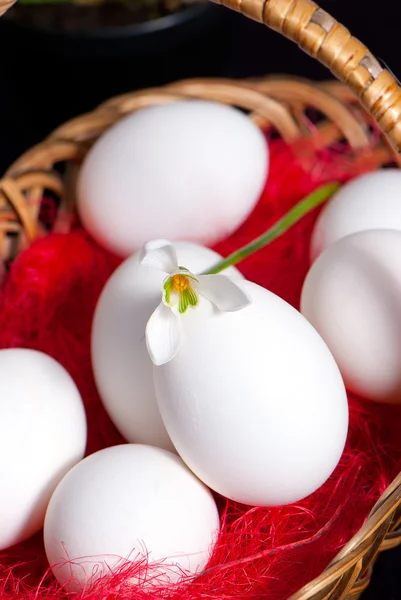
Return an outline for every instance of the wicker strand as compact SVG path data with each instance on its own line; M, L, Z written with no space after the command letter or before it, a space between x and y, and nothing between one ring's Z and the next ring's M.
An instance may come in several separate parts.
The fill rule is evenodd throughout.
M0 17L14 4L16 0L0 0Z
M321 9L311 0L213 0L218 4L223 5L267 26L293 41L308 54L321 62L339 79L347 84L357 95L397 150L401 152L401 89L393 75L381 66L365 45L351 35L349 31L325 11Z
M323 573L292 596L289 600L313 600L356 599L369 584L372 565L379 551L395 547L401 543L401 532L396 529L399 524L401 501L401 475L400 473L376 504L364 526L360 530L340 552ZM344 580L353 582L340 592L341 584ZM393 542L388 545L387 540ZM353 577L356 573L357 577Z

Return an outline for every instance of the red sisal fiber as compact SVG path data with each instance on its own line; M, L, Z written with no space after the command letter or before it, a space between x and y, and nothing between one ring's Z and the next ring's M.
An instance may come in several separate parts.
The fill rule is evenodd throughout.
M207 568L198 578L168 589L157 589L147 592L129 587L128 578L146 571L146 562L130 566L110 579L99 581L91 591L81 596L88 600L153 600L168 597L174 600L283 600L322 571L338 551L360 527L378 498L401 468L401 407L375 405L350 397L350 428L346 449L336 471L325 485L310 497L295 505L275 508L249 508L218 498L222 521L221 534ZM89 341L92 316L100 291L120 260L99 248L79 226L65 235L53 234L36 242L15 261L0 290L0 348L27 347L44 351L58 360L73 376L84 399L89 425L88 453L123 441L107 417L97 394L91 370ZM290 148L280 141L270 141L271 163L269 180L258 205L247 221L233 236L216 246L216 250L225 256L260 234L296 202L323 182L338 180L343 181L375 166L367 160L351 164L339 148L338 152L316 154L304 148L303 167L296 157L299 149ZM317 211L276 241L238 266L246 277L266 287L297 307L302 283L308 268L308 241ZM60 600L68 597L58 586L49 570L40 532L35 538L0 554L0 597L4 599Z

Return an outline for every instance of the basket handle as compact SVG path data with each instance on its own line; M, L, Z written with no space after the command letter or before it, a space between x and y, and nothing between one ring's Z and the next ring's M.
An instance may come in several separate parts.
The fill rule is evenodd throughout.
M384 69L364 44L350 34L348 30L311 0L211 0L216 3L241 13L251 19L260 22L298 44L300 48L323 64L339 79L348 85L356 94L398 152L401 152L401 88L394 77L388 70Z
M370 51L343 26L311 0L211 0L216 3L238 12L273 29L294 42L303 50L326 66L337 78L345 83L353 90L397 151L401 152L401 88L394 77L388 70L384 69ZM14 4L15 0L0 0L0 17Z
M15 0L0 0L0 18L15 2Z

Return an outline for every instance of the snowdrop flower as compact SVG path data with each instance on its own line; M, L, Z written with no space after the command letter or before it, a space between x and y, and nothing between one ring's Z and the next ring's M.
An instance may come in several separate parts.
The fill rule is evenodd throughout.
M178 352L182 334L182 318L189 309L195 309L201 296L207 299L219 310L230 312L239 310L250 304L250 299L234 281L223 275L195 275L186 268L178 265L177 255L174 246L168 243L156 248L152 242L145 245L141 252L140 261L143 266L152 267L166 274L161 290L162 296L161 302L149 319L146 328L146 341L148 352L153 363L158 366L165 364L174 358Z

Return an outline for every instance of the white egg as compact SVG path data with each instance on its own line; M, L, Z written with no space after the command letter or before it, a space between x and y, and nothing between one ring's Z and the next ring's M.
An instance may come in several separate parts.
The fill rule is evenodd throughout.
M401 402L401 232L387 229L359 232L341 239L324 251L312 266L305 280L302 292L301 311L323 337L334 356L349 390L367 399L386 402Z
M162 421L155 396L152 373L152 366L146 346L145 331L147 322L161 300L161 286L166 275L152 268L141 266L138 253L124 261L107 282L96 307L92 330L92 362L95 379L102 401L110 417L117 428L127 441L149 444L172 450L173 446ZM187 242L177 242L175 246L180 264L184 265L195 273L199 273L217 263L222 257L210 249ZM227 275L238 278L242 277L237 269L231 267L223 272ZM161 245L169 242L158 240L154 244Z
M86 419L83 404L77 388L67 371L52 358L40 352L26 349L7 349L0 351L0 463L1 483L0 506L0 549L5 549L26 539L42 528L48 502L55 487L70 468L76 464L84 455L86 443Z
M331 244L346 236L360 231L376 229L396 229L401 231L401 169L382 169L359 177L347 183L331 198L323 209L316 223L311 241L310 253L312 261Z
M231 234L247 217L257 202L266 180L268 167L268 147L262 132L249 118L237 109L219 103L197 100L185 100L146 108L124 118L102 135L89 152L80 171L77 189L77 205L83 224L100 244L122 256L129 256L149 240L162 237L174 240L184 239L209 245Z
M347 433L348 421L347 399L341 375L329 350L315 330L301 314L277 296L253 283L237 282L252 299L251 305L234 313L217 312L203 297L195 310L186 312L183 319L184 338L175 357L163 366L154 367L155 387L161 415L177 451L192 471L212 489L233 500L251 505L282 505L300 500L320 487L334 470L342 453Z
M45 548L48 560L58 581L71 591L80 591L91 586L99 577L108 576L131 563L130 582L147 586L168 584L179 580L182 574L196 574L204 568L209 558L219 530L219 517L216 505L210 492L188 469L179 457L167 451L144 445L126 444L105 449L87 457L68 473L58 486L52 497L47 510L44 529Z

